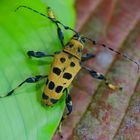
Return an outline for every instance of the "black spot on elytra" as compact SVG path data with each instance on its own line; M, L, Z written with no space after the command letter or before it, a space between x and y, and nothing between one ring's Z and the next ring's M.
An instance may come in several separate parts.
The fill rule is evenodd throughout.
M60 60L63 64L64 63L66 59L64 58L60 58Z
M72 78L72 75L69 73L64 73L63 78L68 79L68 80Z
M50 82L48 86L49 89L52 90L53 90L55 86L54 82L50 81Z
M60 75L61 71L58 67L54 67L53 69L53 73L57 74L55 75Z
M58 94L59 93L62 91L63 87L61 86L57 86L55 90Z
M44 92L42 95L43 100L44 99L48 99L49 98Z
M54 104L59 100L55 99L52 98L52 99L49 100Z
M72 61L70 64L71 67L74 67L75 65L74 61L73 63Z

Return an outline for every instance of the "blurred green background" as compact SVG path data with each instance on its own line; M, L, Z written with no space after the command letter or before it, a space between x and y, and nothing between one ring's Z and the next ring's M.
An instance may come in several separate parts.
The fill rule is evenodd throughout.
M61 50L61 46L57 36L56 27L51 21L33 12L26 9L22 9L16 12L14 10L20 5L25 5L33 8L43 13L47 13L46 8L48 6L52 7L53 11L54 11L57 18L64 24L74 28L75 22L74 0L54 0L56 1L48 0L33 0L35 1L27 0L6 0L8 1L1 0L0 3L0 60L1 58L0 67L0 94L3 95L13 88L18 84L28 77L40 74L44 75L48 73L52 59L48 58L38 59L29 59L25 53L30 50L39 51L43 51L49 54L51 54L56 51ZM64 100L64 96L53 108L47 107L43 107L40 102L45 80L43 80L36 84L26 84L16 91L16 95L0 99L0 119L1 123L0 128L0 140L49 140L53 135L58 125L64 110L65 105ZM72 35L72 33L67 31L67 32L64 31L66 42Z

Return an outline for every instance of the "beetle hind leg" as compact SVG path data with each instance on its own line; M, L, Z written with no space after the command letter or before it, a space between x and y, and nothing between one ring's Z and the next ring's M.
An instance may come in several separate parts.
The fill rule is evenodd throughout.
M58 133L61 138L63 138L62 131L61 127L64 120L71 114L72 110L72 102L70 94L67 94L66 99L66 105L68 112L62 116L61 121L58 127ZM67 91L68 93L68 90Z
M109 88L113 90L122 90L123 88L119 86L111 84L104 75L93 70L87 67L83 66L81 67L83 68L93 77L100 80L103 80L107 86Z

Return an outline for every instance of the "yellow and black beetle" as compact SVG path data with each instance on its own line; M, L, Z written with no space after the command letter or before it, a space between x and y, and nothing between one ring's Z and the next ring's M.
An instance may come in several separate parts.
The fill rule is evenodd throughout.
M4 97L12 95L16 89L23 85L25 83L35 83L44 78L46 78L46 85L44 91L42 95L43 104L47 105L48 106L52 106L60 99L64 92L66 92L66 104L68 111L68 113L64 116L62 118L61 123L72 111L72 103L70 95L67 88L68 88L74 78L77 74L81 68L85 69L91 76L95 78L100 80L104 80L107 86L112 89L114 90L118 89L122 89L121 87L110 84L107 80L104 75L97 72L85 66L84 66L83 62L91 58L96 57L91 53L87 53L86 55L82 55L82 52L84 48L84 44L87 40L92 42L95 46L97 44L95 41L89 38L82 36L77 32L71 28L61 23L60 21L56 20L51 9L49 7L48 10L48 16L33 9L27 6L19 6L16 10L20 9L21 8L25 8L33 11L49 19L54 23L56 24L58 37L60 41L63 48L63 50L59 52L55 52L54 54L50 55L47 54L43 52L40 52L28 51L27 54L30 57L34 57L38 58L45 57L54 57L54 60L52 64L51 69L48 75L42 76L43 75L38 75L34 77L30 77L26 79L15 88L8 93L4 96L0 97ZM64 37L61 29L60 27L61 25L64 29L73 31L75 33L74 35L69 42L65 45L64 42ZM103 47L105 47L112 51L117 52L115 53L119 54L128 59L136 64L137 64L139 70L139 64L124 54L112 49L113 48L108 47L104 44L99 44Z

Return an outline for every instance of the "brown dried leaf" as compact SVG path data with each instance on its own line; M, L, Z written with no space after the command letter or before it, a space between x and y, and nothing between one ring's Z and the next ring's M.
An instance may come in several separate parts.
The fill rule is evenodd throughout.
M80 139L87 140L91 139L102 140L108 140L117 139L121 138L125 140L140 140L140 131L139 127L140 125L138 117L139 113L139 109L135 110L137 112L133 113L135 108L139 106L139 100L138 93L139 85L135 93L135 87L137 83L139 74L137 72L137 66L133 63L131 61L127 60L121 56L116 56L116 53L106 50L99 46L96 46L96 57L93 59L88 61L85 65L101 73L108 73L107 76L113 84L124 86L123 91L112 91L106 87L104 83L99 85L99 80L94 79L84 71L83 71L78 75L78 79L75 83L71 93L73 101L73 112L70 116L65 122L63 128L64 138L65 140ZM139 21L140 17L140 1L136 0L123 0L125 1L117 0L93 0L95 1L87 0L77 0L78 21L77 28L83 34L91 38L96 39L107 44L114 49L119 51L123 53L127 53L130 57L140 62L140 25ZM93 46L89 46L86 50L93 52ZM133 133L128 133L132 130L133 128Z

